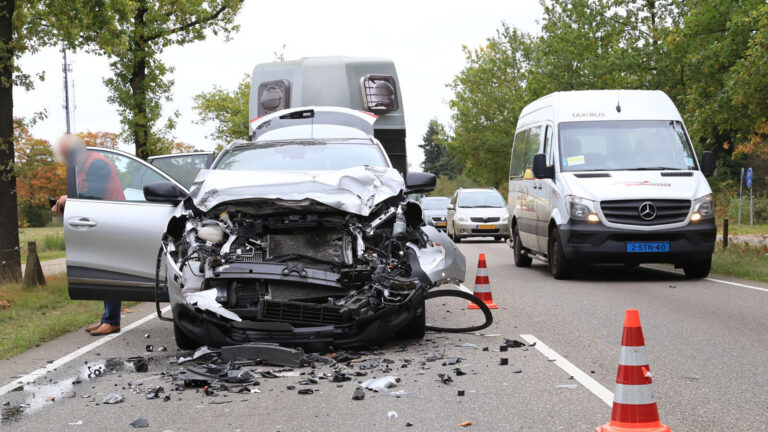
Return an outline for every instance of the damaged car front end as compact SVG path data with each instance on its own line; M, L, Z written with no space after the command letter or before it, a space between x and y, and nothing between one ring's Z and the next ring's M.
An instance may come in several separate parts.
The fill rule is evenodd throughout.
M404 180L398 171L388 166L356 166L339 170L311 171L205 170L198 176L188 196L180 205L164 236L160 261L173 311L177 342L182 349L200 345L217 347L254 342L269 342L315 350L356 347L379 344L393 337L422 337L425 330L425 297L430 289L446 283L462 283L466 271L464 257L446 235L424 224L418 204L406 199L406 193L424 186L417 183L426 176L414 172Z

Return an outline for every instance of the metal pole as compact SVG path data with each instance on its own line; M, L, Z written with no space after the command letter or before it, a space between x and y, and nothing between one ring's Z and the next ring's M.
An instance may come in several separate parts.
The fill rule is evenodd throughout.
M750 186L750 226L753 226L753 198L752 189Z
M728 246L728 240L729 222L728 218L725 218L723 222L723 247L725 250Z
M742 194L742 190L744 173L744 169L742 166L741 170L740 181L739 193L738 210L738 215L737 224L741 226L741 214Z
M69 134L71 133L70 120L69 91L68 74L68 67L66 49L62 47L63 59L63 65L64 87L64 104L66 120L66 133Z

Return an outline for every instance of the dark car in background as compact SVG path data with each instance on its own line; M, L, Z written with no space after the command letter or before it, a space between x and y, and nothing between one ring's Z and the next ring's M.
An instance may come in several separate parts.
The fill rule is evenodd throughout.
M443 231L447 231L447 208L450 203L450 197L426 197L421 199L420 204L422 211L424 222L428 225L433 226L439 230Z

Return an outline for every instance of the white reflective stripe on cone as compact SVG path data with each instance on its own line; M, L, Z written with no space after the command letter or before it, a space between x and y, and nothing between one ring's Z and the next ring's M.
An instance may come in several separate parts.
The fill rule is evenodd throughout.
M479 267L477 270L477 276L488 276L488 273L487 268Z
M654 403L656 402L653 393L653 384L637 385L632 385L618 384L618 382L615 386L614 401L616 403L631 405L644 405Z
M644 366L649 364L646 351L644 346L637 346L631 347L621 346L620 357L619 364L627 366Z
M474 292L489 292L490 290L490 286L486 284L476 284L474 288Z

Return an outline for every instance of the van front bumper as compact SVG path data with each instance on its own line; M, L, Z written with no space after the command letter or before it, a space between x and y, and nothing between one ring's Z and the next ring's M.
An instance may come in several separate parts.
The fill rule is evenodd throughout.
M665 263L684 264L708 259L713 254L716 237L716 226L713 218L679 228L651 231L630 230L611 228L604 225L572 220L558 227L562 242L563 251L567 258L577 263ZM669 252L627 252L628 242L669 242Z

